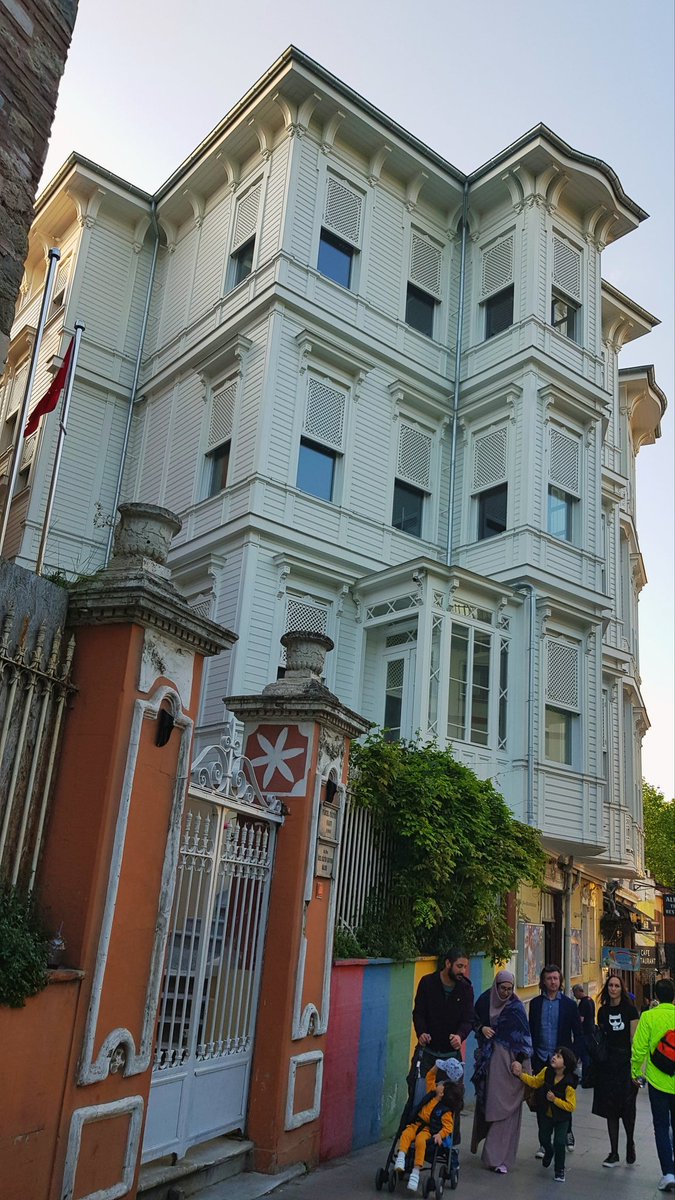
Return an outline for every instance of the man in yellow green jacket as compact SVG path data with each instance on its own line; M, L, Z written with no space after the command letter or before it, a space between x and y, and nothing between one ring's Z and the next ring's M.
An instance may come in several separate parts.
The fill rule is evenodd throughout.
M671 980L661 980L656 983L654 991L659 1006L642 1014L636 1030L632 1046L632 1076L637 1085L644 1072L647 1080L656 1146L662 1172L662 1178L658 1185L659 1190L666 1192L675 1192L675 1074L668 1068L672 1065L671 1052L667 1044L664 1051L659 1049L659 1043L672 1042L675 1025L675 986ZM657 1058L658 1066L654 1061L653 1055Z

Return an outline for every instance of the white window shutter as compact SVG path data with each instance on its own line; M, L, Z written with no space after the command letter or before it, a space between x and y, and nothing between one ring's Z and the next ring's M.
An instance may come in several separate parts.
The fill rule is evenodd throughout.
M23 439L23 445L22 449L20 470L22 471L31 464L34 458L35 454L38 433L37 431L28 437Z
M337 449L342 449L343 443L346 394L323 380L310 375L308 381L307 402L303 429L308 436L313 437Z
M28 364L26 363L19 369L14 378L11 385L6 417L13 415L19 408L23 398L28 376Z
M568 708L578 709L579 701L579 653L576 647L548 637L546 641L547 657L547 700L554 704L560 704Z
M405 423L401 423L399 433L397 475L404 480L408 481L425 490L429 490L430 483L432 440L431 436Z
M258 211L262 185L259 183L247 192L237 201L235 215L232 248L233 252L252 238L256 231L258 215Z
M578 440L552 428L550 436L550 458L549 473L550 481L566 492L570 492L579 495L579 472L580 444Z
M426 292L438 297L441 291L442 249L413 230L411 241L410 274L410 280Z
M483 250L482 257L482 270L481 297L485 298L500 291L513 282L514 266L514 239L513 234L509 234Z
M476 437L474 443L473 491L481 491L505 480L507 473L507 430L504 426Z
M327 181L327 187L323 222L324 226L355 246L360 245L361 222L363 203L363 198L340 180L333 176L329 175Z
M231 438L238 383L236 378L228 381L213 394L211 408L208 442L208 449L212 449Z
M65 293L68 281L70 270L70 259L65 262L60 264L58 268L52 294L52 305L62 306L65 300Z
M581 301L581 275L582 259L581 252L560 237L553 235L553 283L568 296L577 301Z

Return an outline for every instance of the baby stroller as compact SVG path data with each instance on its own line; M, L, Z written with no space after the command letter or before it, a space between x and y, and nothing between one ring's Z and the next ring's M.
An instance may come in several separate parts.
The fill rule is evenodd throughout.
M407 1079L408 1089L407 1101L402 1112L397 1131L391 1144L385 1165L376 1170L375 1187L379 1192L386 1186L390 1193L394 1192L401 1177L394 1167L398 1142L402 1132L412 1121L426 1091L426 1074L436 1063L438 1055L417 1045ZM432 1139L428 1142L426 1159L423 1170L429 1172L423 1180L422 1193L425 1198L431 1195L441 1197L447 1185L452 1190L457 1188L459 1180L459 1154L451 1136L447 1136L439 1147ZM411 1145L406 1156L405 1176L413 1169L414 1145Z

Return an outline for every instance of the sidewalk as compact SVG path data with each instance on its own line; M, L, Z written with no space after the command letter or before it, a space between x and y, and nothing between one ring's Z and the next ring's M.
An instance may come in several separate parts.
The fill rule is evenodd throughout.
M444 1198L495 1198L501 1192L510 1200L618 1200L654 1200L667 1194L658 1191L657 1184L661 1176L654 1141L648 1097L643 1090L639 1094L636 1132L637 1164L631 1167L624 1165L625 1139L622 1129L620 1142L621 1166L611 1169L603 1168L601 1164L609 1149L605 1121L591 1114L592 1091L577 1091L577 1109L574 1119L576 1150L566 1158L567 1181L565 1185L554 1184L552 1168L545 1172L534 1155L537 1148L536 1119L524 1108L518 1164L508 1176L498 1176L481 1168L480 1157L469 1154L472 1113L468 1111L463 1119L463 1143L460 1153L461 1168L459 1185L455 1193L445 1189ZM331 1161L316 1171L281 1187L275 1194L282 1200L371 1200L377 1195L374 1185L376 1169L385 1163L390 1143L380 1143L344 1158ZM412 1196L400 1182L395 1193L401 1199ZM381 1196L389 1196L386 1185Z

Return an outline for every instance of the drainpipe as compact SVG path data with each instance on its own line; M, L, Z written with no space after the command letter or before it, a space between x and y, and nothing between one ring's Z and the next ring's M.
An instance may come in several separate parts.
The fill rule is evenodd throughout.
M526 822L529 826L534 826L534 730L535 708L535 657L536 611L537 596L534 586L528 583L518 583L513 585L518 592L528 592L529 601L528 606L528 664L527 727L527 779Z
M454 549L453 542L453 517L455 493L456 457L458 415L460 392L460 381L465 284L466 247L468 223L467 219L468 205L468 180L465 180L463 193L461 223L461 250L456 342L455 369L452 415L450 471L448 520L447 555L447 565L451 567Z
M108 564L111 554L115 523L115 517L120 498L123 475L128 447L132 417L136 399L143 351L146 333L159 244L159 229L157 219L157 205L154 196L151 202L151 220L154 233L154 242L140 335L129 401L123 442L112 510L112 517L107 542L104 566Z
M579 885L580 879L580 871L574 868L574 861L573 856L569 856L563 868L566 878L564 896L563 933L563 958L562 969L564 979L569 989L571 978L571 937L572 915L572 899L573 893Z

